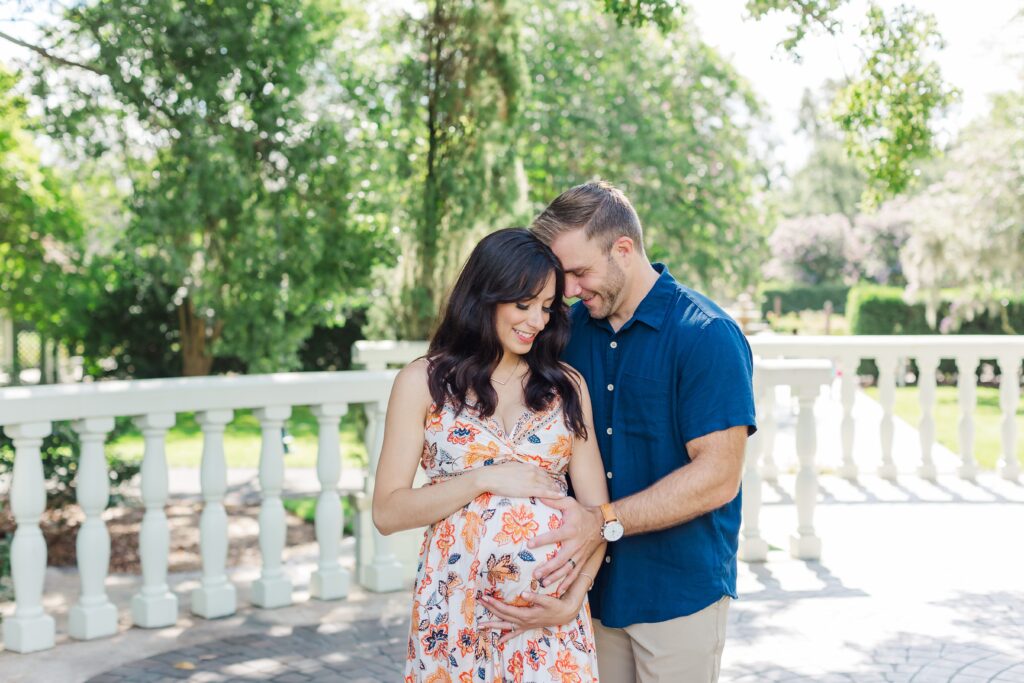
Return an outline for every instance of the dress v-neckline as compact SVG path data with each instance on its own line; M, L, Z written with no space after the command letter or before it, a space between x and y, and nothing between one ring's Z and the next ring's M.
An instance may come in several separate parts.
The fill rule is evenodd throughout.
M509 442L514 442L513 438L518 431L524 417L531 412L531 409L527 406L520 412L512 426L511 432L509 432L503 423L499 419L497 405L493 414L489 419L497 429L497 435Z

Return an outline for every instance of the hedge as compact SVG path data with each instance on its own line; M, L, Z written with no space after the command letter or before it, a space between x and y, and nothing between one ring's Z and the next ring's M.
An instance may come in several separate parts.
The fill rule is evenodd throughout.
M834 313L843 314L846 309L848 294L850 287L845 285L777 285L769 284L761 288L762 304L762 315L774 311L774 301L777 296L780 300L782 314L811 310L819 311L823 310L827 300L832 302Z
M856 335L936 335L940 331L928 325L924 303L909 304L903 300L903 288L872 285L859 285L850 289L846 307L850 333ZM1000 311L993 313L986 311L968 321L964 321L957 330L957 334L969 335L988 334L1007 334ZM1007 297L1005 310L1010 327L1018 334L1024 334L1024 296ZM947 292L945 298L938 307L937 320L941 321L949 312L951 304L950 300L957 292ZM863 360L857 374L877 376L877 368L873 360ZM956 366L953 360L943 358L938 368L941 373L955 373Z

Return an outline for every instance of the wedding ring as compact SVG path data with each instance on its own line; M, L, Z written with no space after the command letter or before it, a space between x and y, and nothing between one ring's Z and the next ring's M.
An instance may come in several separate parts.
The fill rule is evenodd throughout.
M568 562L571 564L574 570L576 567L576 563L574 559L570 558L569 557Z

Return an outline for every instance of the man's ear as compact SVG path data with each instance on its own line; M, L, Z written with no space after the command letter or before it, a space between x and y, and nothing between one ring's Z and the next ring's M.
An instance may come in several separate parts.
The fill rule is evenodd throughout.
M624 258L630 258L637 250L634 241L629 237L625 235L622 235L613 242L611 248L612 253L617 254Z

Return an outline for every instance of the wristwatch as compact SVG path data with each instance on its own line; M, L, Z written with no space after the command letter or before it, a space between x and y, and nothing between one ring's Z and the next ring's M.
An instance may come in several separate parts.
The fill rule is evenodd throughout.
M605 503L600 506L604 521L601 531L602 536L606 541L611 542L616 541L622 537L624 533L624 528L621 522L617 518L611 503Z

